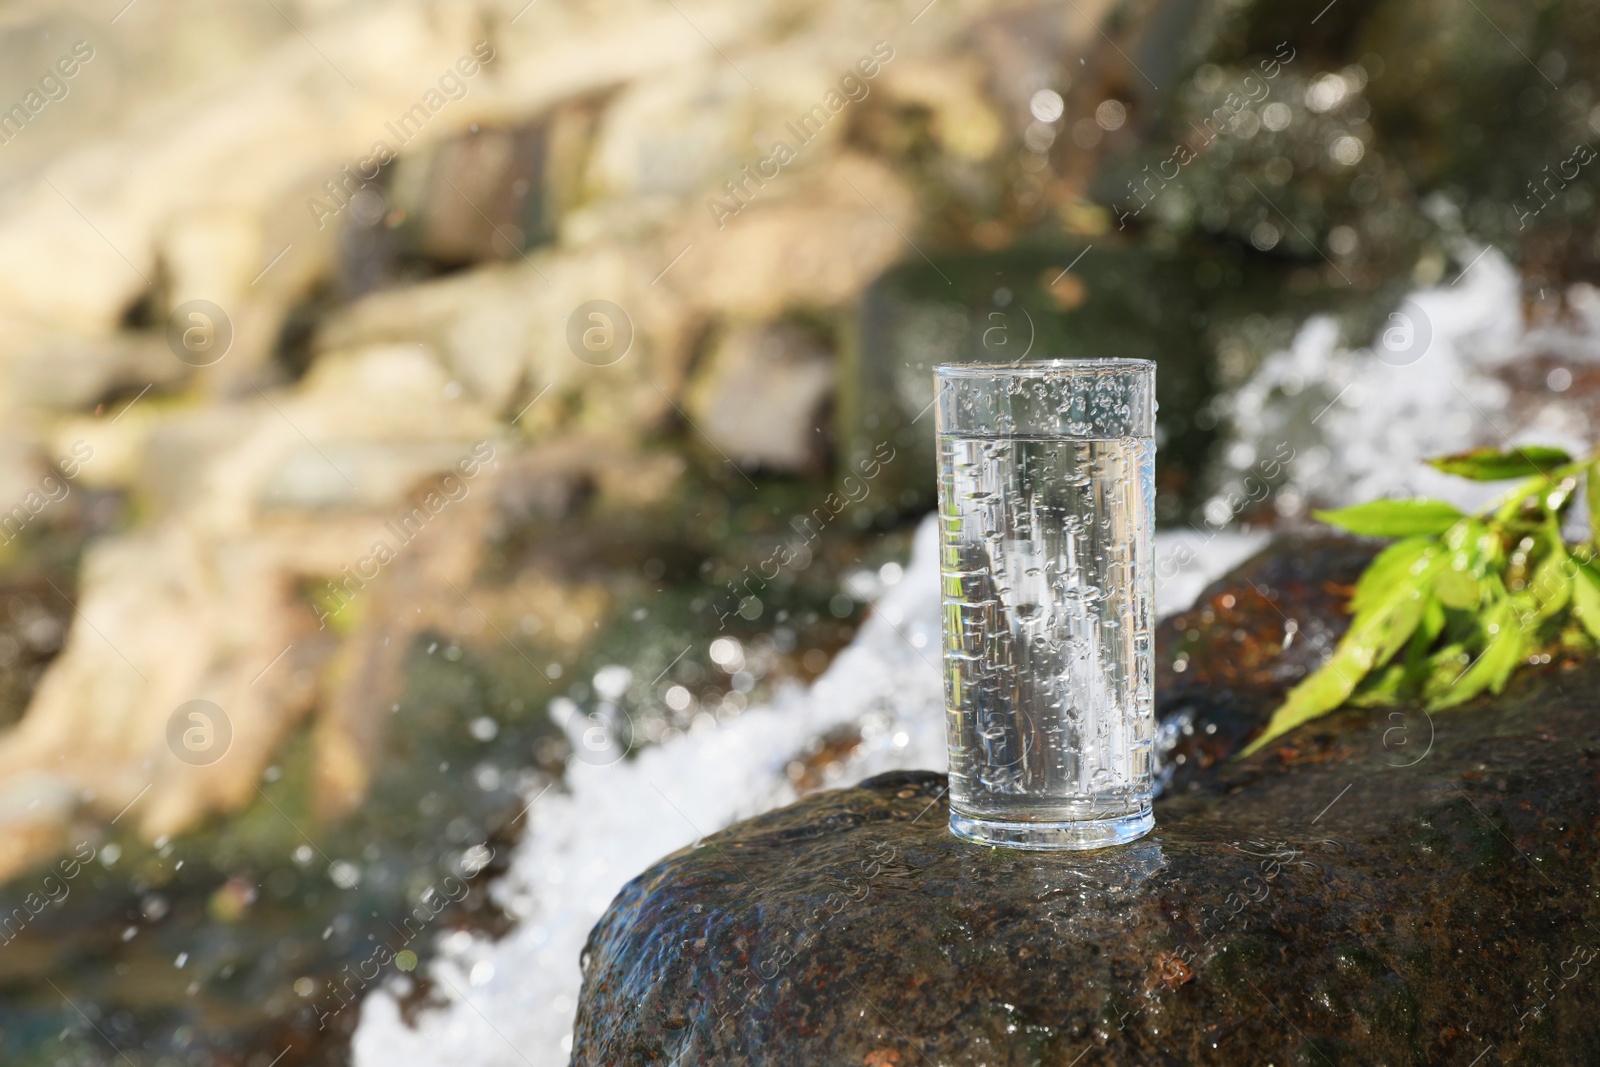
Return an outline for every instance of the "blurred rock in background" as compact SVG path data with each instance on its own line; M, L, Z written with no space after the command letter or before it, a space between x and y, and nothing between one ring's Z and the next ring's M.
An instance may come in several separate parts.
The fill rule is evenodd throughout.
M1594 440L1596 227L1584 146L1600 135L1600 31L1580 4L1341 2L1320 13L1257 2L767 2L249 0L223 8L190 0L139 0L117 10L70 0L11 4L0 19L0 350L0 668L0 880L86 840L133 832L149 843L249 819L271 787L308 800L299 818L356 818L399 749L407 772L467 780L414 737L393 738L403 692L454 708L414 667L419 648L492 661L496 711L610 702L606 731L632 715L643 743L739 715L760 671L631 639L633 622L704 647L731 625L760 626L767 644L738 646L778 677L815 678L865 602L836 582L932 502L928 368L939 360L1134 354L1161 361L1161 521L1169 528L1292 520L1354 488L1399 489L1383 472L1421 442L1497 443L1499 430ZM757 595L729 594L848 471L894 450L868 494ZM231 737L215 762L186 761L170 739L174 714L195 699L223 710ZM1268 496L1233 496L1293 426L1311 426ZM536 737L502 762L555 775L583 729ZM522 777L479 763L470 779L517 811ZM1418 397L1442 380L1429 352L1463 374L1462 396ZM630 673L561 678L600 649ZM440 818L465 842L428 791L391 822ZM1428 339L1386 348L1397 307ZM1386 389L1373 374L1404 364L1409 385Z
M96 9L12 13L13 70L46 69L81 39L85 55L67 94L7 145L11 207L0 209L0 304L5 306L7 492L21 498L53 447L88 446L80 483L138 505L92 541L70 598L77 621L17 730L0 742L0 770L49 782L56 804L15 804L0 814L0 875L58 848L75 818L107 819L142 797L133 818L152 837L185 829L210 810L243 805L289 725L316 706L321 793L335 808L357 801L368 772L360 755L399 652L430 621L443 584L471 585L475 544L490 531L483 494L442 516L440 536L418 539L330 644L303 592L366 557L385 525L483 439L498 449L486 482L530 447L582 469L595 461L560 444L576 438L623 457L666 434L714 466L827 478L837 348L850 342L847 311L873 278L917 249L920 184L973 221L1006 208L1001 150L1011 135L991 99L1023 101L1052 81L1061 46L1094 35L1098 7L1067 31L1040 11L930 10L913 26L893 8L704 6L691 13L626 2L600 8L334 4L242 10L230 20L182 3L145 0L108 24ZM228 760L207 772L173 774L163 724L191 697L216 701L236 727ZM219 43L167 30L199 19ZM1052 30L1036 42L1016 19Z
M820 417L834 385L834 355L798 326L781 323L752 328L734 327L706 356L704 368L689 388L688 409L709 440L741 467L785 472L801 472L819 469L826 452Z

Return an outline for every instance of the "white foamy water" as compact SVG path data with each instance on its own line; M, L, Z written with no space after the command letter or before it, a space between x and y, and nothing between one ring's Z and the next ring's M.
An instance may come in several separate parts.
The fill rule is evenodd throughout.
M886 590L854 641L810 689L793 689L730 722L663 743L609 768L572 762L563 783L534 802L529 826L508 873L490 891L522 921L499 943L451 934L435 973L452 1004L424 1014L415 1030L402 1023L392 994L378 991L367 999L354 1043L357 1067L473 1065L477 1067L556 1067L567 1063L580 978L578 958L588 931L623 884L662 856L736 821L794 800L785 766L814 739L837 726L857 724L866 739L833 785L898 768L946 769L939 655L939 594L935 525L923 523L902 578ZM1428 494L1468 506L1481 501L1485 488L1438 474L1415 461L1428 455L1511 439L1585 448L1600 417L1554 388L1517 395L1501 379L1502 371L1536 351L1577 366L1600 361L1600 294L1588 288L1569 294L1580 321L1528 330L1523 326L1518 277L1502 256L1490 250L1458 281L1417 292L1396 314L1425 316L1430 339L1421 353L1406 350L1404 331L1362 346L1346 347L1331 320L1316 317L1305 324L1289 349L1272 356L1231 401L1236 436L1225 451L1241 474L1286 443L1294 449L1288 485L1304 499L1334 505L1396 492ZM1265 544L1267 534L1203 530L1156 535L1157 614L1165 615L1189 606L1202 587Z
M354 1044L357 1067L430 1067L470 1063L478 1067L551 1067L566 1064L580 978L578 957L589 930L624 883L661 857L725 826L796 799L784 768L813 739L839 725L856 724L865 739L834 784L846 785L883 771L912 768L945 770L946 754L939 656L939 598L936 525L931 515L918 530L911 559L898 582L888 588L853 641L808 690L794 689L726 724L681 736L607 768L572 761L563 783L538 799L529 810L527 832L509 871L490 892L523 921L499 943L449 935L434 974L455 1003L423 1015L416 1030L406 1026L389 991L379 990L366 999ZM1173 576L1157 584L1157 610L1167 613L1187 606L1202 586L1260 545L1265 536L1222 533L1207 539L1191 534L1157 538L1157 565Z
M664 855L745 817L788 803L796 797L784 769L812 739L839 725L858 724L865 740L848 763L839 784L898 767L944 768L945 757L941 695L935 526L925 522L916 536L912 563L876 606L853 642L809 689L793 689L723 725L692 732L605 768L572 761L563 783L533 804L525 837L508 874L492 888L496 898L524 920L499 943L458 941L437 971L464 1001L425 1016L416 1031L404 1027L391 995L380 991L367 1000L355 1042L356 1064L367 1067L473 1064L477 1067L518 1067L566 1064L579 981L578 957L589 930L624 883ZM471 985L475 966L485 960L493 967L476 969L482 984Z
M1500 252L1463 246L1458 257L1472 266L1453 281L1415 292L1392 312L1383 328L1364 345L1346 345L1334 320L1320 315L1305 322L1290 347L1271 356L1225 407L1237 435L1225 452L1237 474L1206 510L1227 516L1226 490L1239 490L1255 464L1294 451L1288 466L1292 490L1280 503L1335 506L1387 496L1424 495L1467 508L1481 505L1503 487L1450 477L1421 463L1422 459L1475 447L1538 443L1587 452L1595 437L1595 414L1586 403L1563 393L1572 380L1569 368L1600 361L1600 293L1588 286L1576 287L1567 297L1580 313L1577 320L1529 330L1523 323L1520 277ZM1556 370L1568 370L1562 390L1546 386L1543 374L1519 393L1505 380L1537 355L1556 365L1554 384L1564 382Z

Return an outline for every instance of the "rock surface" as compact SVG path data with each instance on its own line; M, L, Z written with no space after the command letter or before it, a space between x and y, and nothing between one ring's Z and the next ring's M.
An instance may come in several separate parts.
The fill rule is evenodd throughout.
M505 465L491 492L519 499L587 495L629 508L661 497L684 464L661 445L775 471L826 472L817 416L829 409L836 337L762 365L703 351L711 338L768 336L793 316L842 317L873 278L914 251L925 209L917 175L946 157L966 168L960 199L996 201L1009 182L999 160L1026 111L992 109L996 92L1025 101L1038 77L991 49L1008 41L1041 64L1059 48L1089 51L1112 4L1080 0L1082 19L1043 38L992 21L1011 4L934 7L923 16L853 4L696 3L681 11L627 0L594 5L321 2L291 11L269 1L202 13L186 0L144 0L112 15L26 3L0 29L0 49L21 78L34 79L78 39L94 56L25 136L0 133L0 409L0 514L46 507L37 486L81 446L83 486L142 506L101 535L54 597L71 620L20 721L0 736L0 881L121 817L148 839L179 833L256 797L254 783L302 720L312 715L320 810L347 811L373 778L372 741L386 731L398 656L417 631L519 594L471 587L476 563L504 517L479 490L391 568L337 630L319 626L303 594L341 581L475 441L492 441ZM166 727L178 706L196 698L213 702L236 727L224 757L197 769L169 750ZM850 132L926 104L939 112L940 146L909 162L901 148ZM784 126L821 102L828 125L800 143ZM780 136L789 140L780 178L750 178ZM697 365L710 409L689 415L686 388Z
M1183 774L1157 806L1158 829L1131 847L1074 855L981 850L948 836L942 775L894 772L739 824L661 861L627 886L589 938L573 1064L722 1063L932 1064L1225 1063L1470 1063L1489 1050L1503 1063L1592 1062L1600 1053L1600 1026L1588 1010L1596 843L1599 667L1567 663L1524 668L1504 695L1431 718L1417 708L1341 712L1313 723L1246 761L1223 762L1343 624L1331 609L1368 548L1326 541L1290 543L1252 561L1162 630L1163 717L1178 726Z
M822 467L821 410L833 385L834 367L831 354L804 331L787 323L761 328L737 330L717 345L707 366L688 392L690 411L709 439L732 459L746 468L763 467L777 471L798 472Z

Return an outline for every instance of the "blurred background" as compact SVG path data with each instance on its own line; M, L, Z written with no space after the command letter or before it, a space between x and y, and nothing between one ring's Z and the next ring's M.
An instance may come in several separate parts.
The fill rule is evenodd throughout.
M930 367L940 361L1131 355L1159 361L1160 596L1166 609L1313 507L1397 492L1460 493L1414 461L1437 451L1522 440L1590 449L1600 387L1600 298L1594 188L1600 132L1600 23L1583 3L1545 0L587 0L14 0L0 5L0 1054L4 1064L565 1064L585 934L617 889L650 861L736 819L891 766L943 767L932 555L912 551L934 496Z

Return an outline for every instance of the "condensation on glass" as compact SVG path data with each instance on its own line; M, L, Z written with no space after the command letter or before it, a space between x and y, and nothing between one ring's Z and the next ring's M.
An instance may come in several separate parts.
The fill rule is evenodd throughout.
M949 749L951 832L982 843L1034 849L1089 849L1130 841L1152 829L1153 667L1152 651L1155 374L1150 361L1110 359L940 366L936 367L944 664Z

